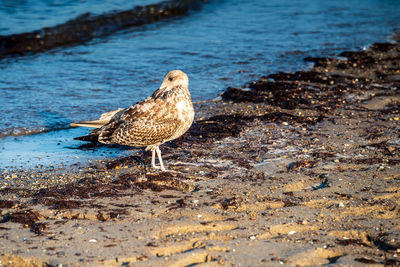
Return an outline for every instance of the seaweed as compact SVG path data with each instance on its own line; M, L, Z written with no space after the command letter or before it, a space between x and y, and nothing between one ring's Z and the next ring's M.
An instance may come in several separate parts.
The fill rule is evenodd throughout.
M47 223L45 222L37 222L39 219L39 213L31 210L26 210L22 211L18 211L10 213L4 216L2 221L0 223L4 223L10 221L10 222L19 223L23 225L25 227L29 227L31 231L39 235L44 233L43 232L47 227Z

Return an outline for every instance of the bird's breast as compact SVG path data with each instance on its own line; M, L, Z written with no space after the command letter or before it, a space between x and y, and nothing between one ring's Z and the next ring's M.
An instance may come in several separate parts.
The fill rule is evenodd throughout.
M180 120L191 124L193 120L194 112L192 104L190 100L179 100L176 105L176 109L178 116Z

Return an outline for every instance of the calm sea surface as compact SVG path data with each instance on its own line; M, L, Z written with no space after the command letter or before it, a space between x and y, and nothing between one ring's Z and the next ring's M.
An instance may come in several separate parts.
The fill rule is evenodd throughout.
M181 69L189 75L193 100L197 101L215 98L228 86L240 86L263 75L279 71L292 71L309 67L302 59L308 56L333 56L345 50L362 49L374 42L389 41L392 33L400 30L400 1L368 0L359 1L351 0L324 1L262 0L245 1L241 0L209 1L200 10L192 11L190 15L129 29L79 45L28 56L0 60L0 111L2 115L0 125L0 167L37 164L37 158L44 162L63 160L73 162L75 158L87 158L112 153L106 150L84 151L74 149L79 142L71 140L73 136L87 133L87 129L67 129L70 122L97 118L102 112L130 105L150 95L159 85L167 72L174 69ZM158 1L130 0L106 1L94 0L14 1L0 0L0 36L26 32L63 23L86 12L101 14L116 10L125 10L137 5L150 4Z

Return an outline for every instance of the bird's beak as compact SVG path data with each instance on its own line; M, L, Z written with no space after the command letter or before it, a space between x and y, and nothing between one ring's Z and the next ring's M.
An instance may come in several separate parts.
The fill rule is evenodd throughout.
M165 94L168 90L167 91L168 87L169 86L163 86L165 87L160 87L155 93L154 97L157 98L164 96Z
M162 94L163 94L168 91L167 88L168 90L168 86L163 86L165 87L160 87L159 91L161 95Z

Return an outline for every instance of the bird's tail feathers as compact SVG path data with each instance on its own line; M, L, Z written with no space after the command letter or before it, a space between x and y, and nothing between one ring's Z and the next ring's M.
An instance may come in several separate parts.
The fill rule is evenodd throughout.
M74 123L71 123L70 126L75 127L81 127L96 128L100 128L110 121L98 120L94 120L96 121L86 121Z
M111 121L111 120L114 116L118 116L126 109L120 108L119 109L107 112L102 114L99 120L87 121L85 121L69 124L73 127L83 127L96 128L100 128Z

